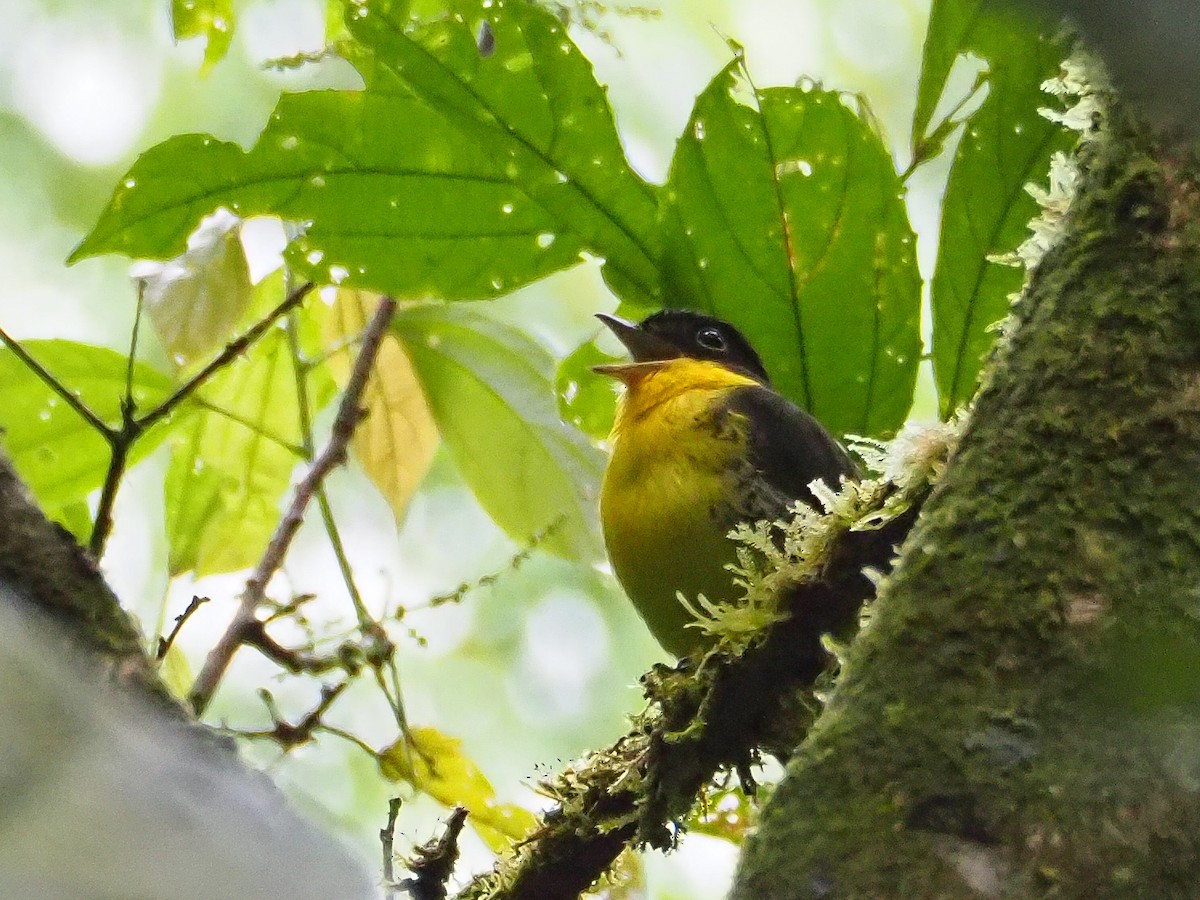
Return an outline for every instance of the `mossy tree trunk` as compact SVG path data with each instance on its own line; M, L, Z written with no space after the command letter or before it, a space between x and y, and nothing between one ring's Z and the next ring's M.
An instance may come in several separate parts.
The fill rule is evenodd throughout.
M1060 244L1045 257L1017 310L1011 340L997 358L956 455L905 547L898 567L875 605L873 621L853 648L834 697L766 810L760 831L748 846L732 897L1191 897L1200 896L1200 224L1200 177L1193 162L1171 158L1139 137L1121 134L1092 144L1082 185Z

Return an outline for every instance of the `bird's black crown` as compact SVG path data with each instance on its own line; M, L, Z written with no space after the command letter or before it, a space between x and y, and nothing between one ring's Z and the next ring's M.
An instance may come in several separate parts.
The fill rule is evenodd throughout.
M688 310L678 309L664 309L649 316L640 323L640 329L672 345L684 356L713 361L744 373L764 384L770 384L769 377L758 354L743 334L732 325L718 318Z

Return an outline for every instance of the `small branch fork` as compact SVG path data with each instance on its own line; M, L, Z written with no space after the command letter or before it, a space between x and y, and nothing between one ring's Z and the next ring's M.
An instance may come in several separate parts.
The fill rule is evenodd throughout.
M262 688L259 693L272 721L272 727L268 730L231 732L240 737L273 741L286 753L315 739L317 732L328 727L322 719L333 704L352 683L348 679L331 686L323 686L317 705L294 724L286 720L280 713L270 692Z
M189 699L197 718L203 714L237 649L256 633L258 609L264 604L267 584L282 564L291 543L303 521L305 510L330 472L345 460L349 442L363 414L359 404L378 351L396 308L396 301L384 296L363 335L361 348L343 395L328 443L314 460L308 472L297 486L290 503L256 569L248 580L232 622L207 657L192 689Z
M140 291L127 373L125 394L121 401L121 426L109 425L79 397L36 360L11 336L0 328L0 341L108 443L111 453L88 548L95 557L101 556L112 528L112 514L118 488L125 472L132 447L145 432L165 419L212 377L242 355L267 332L274 323L301 303L315 286L307 282L291 291L279 305L239 337L232 341L203 368L154 408L138 416L132 389L134 360L143 297Z

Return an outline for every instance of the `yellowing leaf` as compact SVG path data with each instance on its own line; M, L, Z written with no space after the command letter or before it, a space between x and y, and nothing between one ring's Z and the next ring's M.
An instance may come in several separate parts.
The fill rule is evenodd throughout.
M510 804L499 804L494 801L495 793L489 781L471 760L463 754L460 741L430 727L411 728L408 743L403 738L378 753L378 763L383 776L392 781L404 781L446 806L460 805L466 807L470 814L468 820L493 850L499 851L525 836L537 821L529 810Z
M368 475L388 501L398 522L402 520L408 504L431 465L439 442L438 429L411 361L398 338L391 334L384 338L361 402L368 415L355 431L352 443L354 454ZM376 295L361 291L340 290L328 321L333 338L347 339L361 332L374 308ZM335 355L330 362L336 377L343 380L348 376L352 359L350 350Z

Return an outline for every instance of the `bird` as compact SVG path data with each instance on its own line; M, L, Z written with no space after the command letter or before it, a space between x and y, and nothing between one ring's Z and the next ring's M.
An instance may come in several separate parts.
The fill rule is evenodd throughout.
M609 440L610 452L600 491L600 520L612 571L655 638L670 653L681 659L706 648L712 641L691 624L695 618L679 597L732 603L738 596L728 565L736 561L736 546L727 534L738 524L785 517L796 500L817 505L809 485L817 478L836 490L842 478L858 479L858 468L842 446L813 416L776 391L755 348L736 327L720 319L689 310L667 308L636 323L607 313L596 316L625 346L633 360L595 366L595 371L624 383Z

